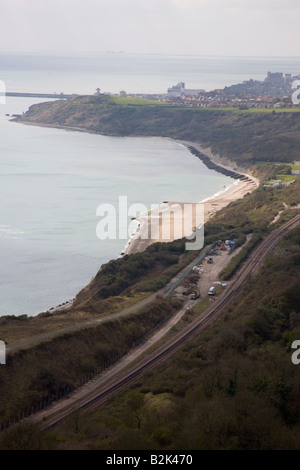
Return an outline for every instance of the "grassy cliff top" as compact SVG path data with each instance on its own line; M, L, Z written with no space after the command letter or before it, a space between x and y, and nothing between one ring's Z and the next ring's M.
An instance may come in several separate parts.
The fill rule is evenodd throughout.
M62 101L60 100L33 105L24 115L18 118L18 122L29 122L33 124L73 128L107 135L130 136L159 136L197 142L201 142L204 147L210 147L213 152L242 164L252 164L260 161L283 162L292 162L300 159L298 148L300 147L300 114L296 108L283 110L254 110L191 108L176 106L156 101L125 97L113 97L105 95L97 96L81 96Z

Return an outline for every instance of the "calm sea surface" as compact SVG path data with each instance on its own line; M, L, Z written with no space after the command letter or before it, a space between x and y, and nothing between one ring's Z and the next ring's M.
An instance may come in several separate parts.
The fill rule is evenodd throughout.
M168 87L181 81L186 83L186 88L200 88L208 91L241 82L250 78L262 80L267 76L267 71L300 74L300 58L240 57L223 57L187 56L124 54L103 53L96 55L91 55L48 57L33 55L10 55L0 54L0 79L5 81L8 91L58 93L63 92L68 93L93 94L98 86L104 92L119 93L120 89L132 93L166 93Z
M127 196L128 204L141 203L147 207L165 200L196 201L206 198L232 184L233 180L208 169L183 146L169 140L156 138L120 138L23 125L10 122L6 114L20 113L39 100L26 98L6 98L6 104L0 106L0 315L34 315L70 299L89 282L102 264L113 258L117 258L126 244L126 239L100 241L96 235L96 227L99 220L95 213L100 204L112 204L118 209L119 196ZM96 87L115 93L122 89L135 93L164 93L167 87L179 81L186 81L186 88L201 88L210 89L236 83L248 78L263 78L268 70L297 73L298 59L229 59L104 54L97 57L46 58L35 56L0 56L0 80L5 80L7 91L93 93Z
M1 133L0 150L0 283L1 315L36 314L71 298L95 275L101 264L119 256L128 239L100 241L96 235L96 227L100 218L95 215L99 204L112 204L118 212L119 196L127 196L128 206L140 202L148 208L165 200L198 201L232 184L233 180L208 169L183 146L165 139L109 137L12 123L6 115L26 109L33 100L8 98L6 106L1 105L0 129Z

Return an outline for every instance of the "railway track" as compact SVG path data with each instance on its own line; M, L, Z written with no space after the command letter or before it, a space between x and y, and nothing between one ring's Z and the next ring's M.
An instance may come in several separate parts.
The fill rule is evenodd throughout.
M134 365L109 380L106 384L102 385L84 397L71 403L55 414L44 417L40 428L45 429L53 426L73 412L77 410L92 410L98 407L114 394L120 391L139 378L146 370L150 370L169 358L182 348L186 344L194 339L212 323L221 318L228 306L235 301L251 276L255 275L271 251L280 240L291 230L297 226L300 221L300 214L269 234L251 254L247 260L241 267L230 286L196 319L192 322L188 326L150 354L143 358Z

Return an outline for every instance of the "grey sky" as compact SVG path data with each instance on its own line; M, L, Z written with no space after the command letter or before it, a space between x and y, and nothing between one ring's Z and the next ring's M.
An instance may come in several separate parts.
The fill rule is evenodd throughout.
M0 11L2 22L0 31L1 51L72 52L101 52L109 50L132 52L217 55L284 56L299 56L300 32L300 0L294 0L64 0L0 0Z

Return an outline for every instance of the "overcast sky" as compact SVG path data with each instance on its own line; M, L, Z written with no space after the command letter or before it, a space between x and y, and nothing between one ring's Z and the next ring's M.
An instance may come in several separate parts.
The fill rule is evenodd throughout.
M0 27L1 51L25 51L49 53L56 52L102 52L110 50L134 53L194 54L205 55L290 56L300 56L300 0L0 0L1 29Z

